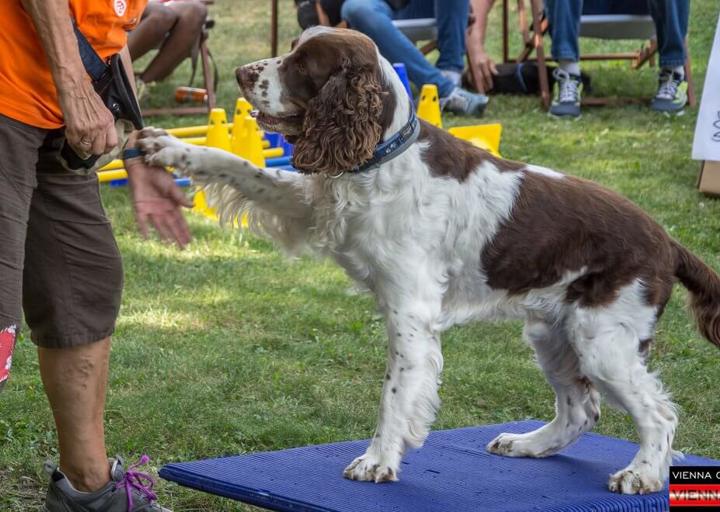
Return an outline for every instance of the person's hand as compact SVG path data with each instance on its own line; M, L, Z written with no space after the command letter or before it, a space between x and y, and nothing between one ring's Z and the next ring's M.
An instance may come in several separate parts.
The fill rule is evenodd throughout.
M191 239L189 228L182 213L182 207L192 208L192 201L187 198L180 187L176 184L172 175L161 168L147 165L142 158L135 158L125 161L138 229L145 239L148 235L148 224L152 225L163 241L174 242L181 248L185 247Z
M478 30L471 30L467 39L467 49L469 56L469 61L471 64L471 77L476 81L475 86L480 93L485 93L493 88L493 75L497 75L497 69L495 63L485 50L484 45L480 39Z
M58 96L65 123L65 135L68 145L82 158L86 158L92 155L102 155L112 150L118 143L118 139L113 116L93 88L90 80L83 80L78 84L58 87Z

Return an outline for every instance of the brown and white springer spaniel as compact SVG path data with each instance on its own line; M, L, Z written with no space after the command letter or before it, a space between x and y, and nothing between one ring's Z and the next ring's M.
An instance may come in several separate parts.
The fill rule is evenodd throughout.
M259 109L258 121L264 128L282 132L295 143L294 164L301 173L259 168L227 152L192 146L148 128L141 143L151 164L175 167L203 184L226 221L247 212L251 227L296 253L306 249L332 257L352 277L373 292L386 319L389 348L377 429L368 450L344 470L347 478L380 482L397 480L404 450L423 444L440 404L438 389L443 362L439 334L450 326L479 319L514 318L525 320L524 334L556 394L556 418L542 428L525 434L502 434L488 444L490 453L518 457L543 457L556 453L593 428L600 415L600 392L631 415L639 432L640 448L632 463L609 478L609 489L623 494L660 491L673 456L672 443L678 421L676 409L655 373L649 372L644 361L659 318L677 279L691 292L693 310L703 335L720 346L720 278L632 203L599 185L537 166L500 159L423 122L417 140L395 158L360 173L351 170L371 158L377 145L406 127L412 106L391 65L381 57L371 40L355 31L318 28L305 31L291 53L238 68L237 79L246 97Z

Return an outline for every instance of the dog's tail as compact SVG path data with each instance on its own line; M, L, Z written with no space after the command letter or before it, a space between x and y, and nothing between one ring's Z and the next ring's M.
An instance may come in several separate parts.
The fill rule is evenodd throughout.
M690 305L701 333L712 343L720 348L720 277L717 273L679 243L673 241L677 263L675 274L690 293Z

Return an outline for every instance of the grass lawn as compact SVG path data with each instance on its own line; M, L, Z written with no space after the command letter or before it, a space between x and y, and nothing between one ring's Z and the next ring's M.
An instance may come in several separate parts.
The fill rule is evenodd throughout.
M103 194L125 261L126 283L123 307L115 337L107 411L108 450L135 459L142 453L150 454L156 467L168 462L366 437L373 432L385 361L384 328L370 297L348 294L350 282L334 264L307 259L287 261L269 244L239 231L223 230L198 216L189 216L195 239L189 249L182 252L153 241L142 241L134 227L130 204L125 190L103 188ZM588 109L577 122L556 122L546 116L535 97L495 97L483 121L504 123L502 151L505 156L553 167L600 182L637 202L672 234L714 267L720 269L720 202L701 196L694 188L698 165L689 159L696 111L672 118L654 114L643 105ZM453 328L444 335L445 369L441 394L444 403L435 427L439 429L531 418L552 419L553 394L520 336L520 322ZM675 449L720 458L720 353L698 335L684 307L685 293L678 288L661 322L650 365L660 371L682 412ZM53 424L39 378L35 350L26 335L19 344L12 379L0 399L0 510L11 512L37 510L44 492L43 460L57 457ZM210 44L221 70L220 104L230 111L237 94L232 71L233 67L269 55L269 2L260 0L218 0L211 11L217 22ZM630 71L625 62L587 65L597 95L627 94L649 98L655 87L655 70ZM690 39L697 88L701 89L718 11L716 0L692 0ZM165 483L158 484L162 504L176 511L237 511L251 508ZM606 407L596 432L636 440L634 428L628 417ZM152 89L153 104L169 104L175 86L184 84L189 74L186 65L171 80ZM291 0L281 1L281 49L298 33ZM491 22L491 48L498 56L500 11L496 9ZM152 120L160 126L197 123L199 118L171 119ZM446 125L474 124L478 120L446 117Z

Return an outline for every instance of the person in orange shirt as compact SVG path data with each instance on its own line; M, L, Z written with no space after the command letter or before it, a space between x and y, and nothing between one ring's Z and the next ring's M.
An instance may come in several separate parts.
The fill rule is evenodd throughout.
M66 144L83 158L107 153L119 144L113 115L95 91L82 59L72 20L102 61L120 52L132 84L126 33L138 20L146 0L5 0L3 8L3 29L0 33L0 223L0 388L9 375L12 352L23 313L38 349L40 373L56 424L60 456L59 467L49 467L50 481L44 512L169 512L158 505L149 480L132 466L126 469L122 460L108 460L105 448L103 418L111 338L120 304L123 275L120 255L101 204L96 173L70 171L63 165L59 150ZM131 134L124 153L136 218L144 235L150 222L162 238L184 246L191 238L180 208L190 204L165 170L147 166L134 147L135 134Z

